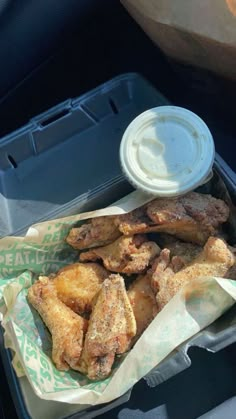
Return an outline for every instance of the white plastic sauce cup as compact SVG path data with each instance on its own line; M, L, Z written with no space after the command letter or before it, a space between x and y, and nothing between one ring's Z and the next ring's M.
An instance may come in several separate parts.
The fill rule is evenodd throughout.
M215 150L213 138L207 126L202 119L192 112L186 109L174 106L161 106L149 110L141 114L133 120L126 130L123 136L120 147L120 159L122 168L129 181L137 188L142 190L147 193L157 196L177 196L186 193L207 182L212 174L212 170L215 154Z

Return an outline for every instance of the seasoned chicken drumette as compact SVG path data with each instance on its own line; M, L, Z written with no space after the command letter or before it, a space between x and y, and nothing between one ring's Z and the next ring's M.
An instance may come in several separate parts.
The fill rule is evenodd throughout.
M72 228L69 234L66 239L67 243L76 249L84 249L89 248L106 245L112 242L118 238L121 234L117 226L115 225L113 216L101 216L103 217L94 218L88 221L81 226L77 228Z
M58 370L65 371L70 368L77 370L83 344L84 334L87 328L87 321L72 311L72 310L62 303L58 297L52 280L51 280L46 277L39 277L39 280L34 283L28 290L28 300L37 311L48 328L52 336L52 358L55 365Z
M185 195L175 198L159 198L152 201L146 205L130 213L115 217L115 222L123 234L130 235L139 233L158 232L167 233L175 236L183 240L202 245L206 242L209 236L216 234L220 225L228 220L229 214L229 208L224 202L211 196L194 192L191 192Z
M209 276L224 277L228 271L234 264L235 260L233 254L226 244L222 239L214 237L210 237L201 253L193 260L185 266L183 260L177 256L170 258L170 251L167 249L163 249L160 255L153 264L151 271L152 271L152 287L157 293L156 297L159 311L163 308L178 291L186 284L199 277Z
M150 264L155 257L160 253L160 249L156 243L148 241L145 235L137 235L135 236L122 236L113 243L109 245L84 252L80 254L80 261L95 261L101 259L106 269L115 272L130 274L135 273L142 273Z
M136 324L134 315L126 291L123 278L119 275L110 275L110 277L103 282L102 287L99 293L90 318L88 329L85 339L84 346L80 361L80 371L86 374L91 380L105 379L110 373L116 354L122 354L128 350L132 339L136 333Z
M75 312L79 314L87 313L91 312L93 300L96 295L99 291L103 282L109 275L108 271L98 264L94 263L89 263L85 264L81 263L75 263L62 268L56 275L53 280L57 292L58 298Z

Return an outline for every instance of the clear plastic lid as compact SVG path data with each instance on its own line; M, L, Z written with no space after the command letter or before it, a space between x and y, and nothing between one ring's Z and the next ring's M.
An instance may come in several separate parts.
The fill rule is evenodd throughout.
M141 189L146 192L158 196L175 196L183 194L206 182L211 174L215 153L214 142L211 134L207 126L202 119L192 112L183 108L172 106L163 106L151 109L141 114L133 120L126 130L123 136L120 147L120 158L122 168L128 179L136 188Z

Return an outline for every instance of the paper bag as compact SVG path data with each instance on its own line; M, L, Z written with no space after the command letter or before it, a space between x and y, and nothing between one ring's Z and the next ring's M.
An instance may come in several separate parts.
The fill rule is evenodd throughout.
M133 17L148 35L160 48L166 55L179 62L192 65L196 67L202 68L230 79L236 79L236 0L125 0L121 0L122 3Z

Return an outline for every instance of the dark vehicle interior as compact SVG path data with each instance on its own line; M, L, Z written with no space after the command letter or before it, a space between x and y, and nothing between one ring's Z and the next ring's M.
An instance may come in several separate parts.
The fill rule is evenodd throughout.
M171 65L169 62L130 16L118 0L83 0L79 2L72 0L58 2L54 0L37 2L28 1L16 2L6 0L1 2L0 19L0 60L1 64L0 101L1 120L0 135L4 135L27 123L30 118L71 97L75 97L122 73L136 72L141 74L175 105L184 106L199 114L209 126L213 133L217 151L233 168L234 162L233 152L235 126L234 109L235 83L220 78L206 71L190 68L180 64Z
M26 124L33 117L70 98L77 97L120 74L131 72L139 73L144 77L173 104L190 109L204 119L213 134L217 151L234 171L235 165L235 134L236 130L235 103L236 83L219 77L207 71L172 62L157 48L127 12L118 0L43 0L39 1L25 0L1 0L0 5L0 60L1 66L0 89L0 138ZM132 418L191 419L197 418L235 395L236 387L235 383L236 367L235 355L236 343L213 355L198 348L191 349L192 366L175 377L155 388L149 388L143 379L135 386L129 402L101 416L106 417ZM2 410L0 417L16 418L17 414L6 383L2 361L0 364Z

